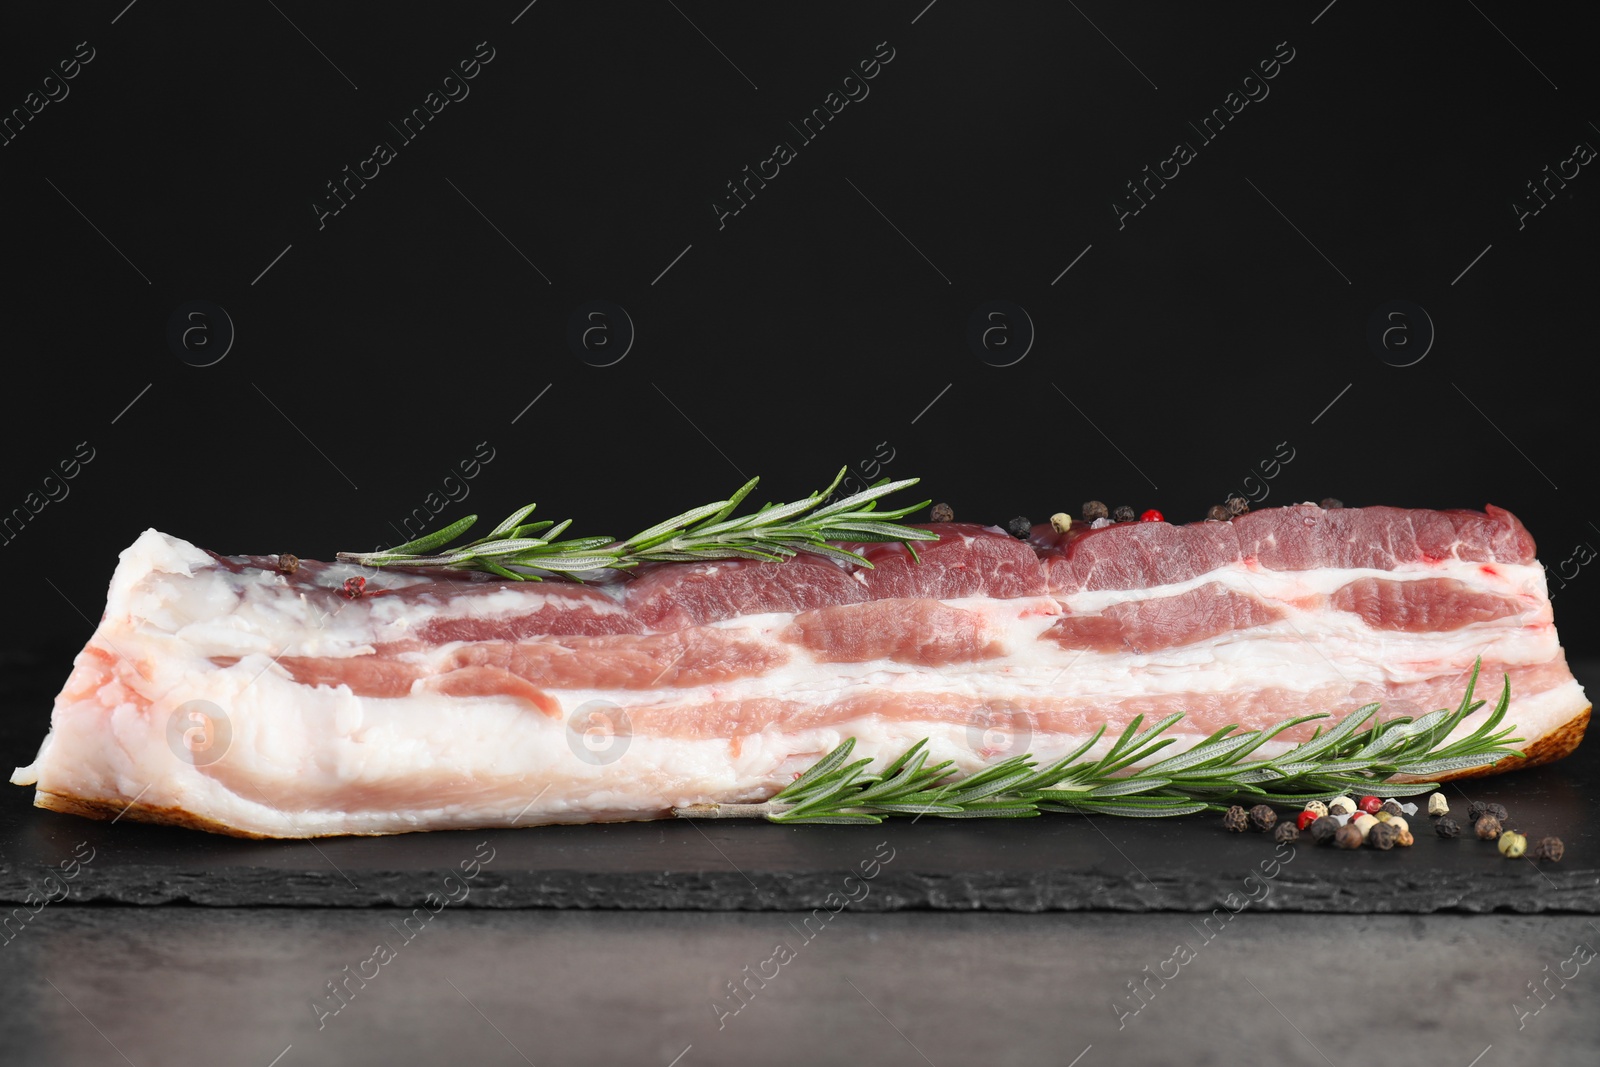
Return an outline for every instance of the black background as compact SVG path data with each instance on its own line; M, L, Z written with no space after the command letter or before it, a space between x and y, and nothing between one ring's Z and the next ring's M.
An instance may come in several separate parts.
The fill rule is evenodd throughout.
M966 520L1042 519L1094 497L1193 521L1230 490L1269 491L1265 505L1337 496L1352 504L1510 508L1538 538L1570 655L1594 648L1599 565L1554 573L1584 542L1600 544L1590 492L1594 167L1586 167L1518 228L1526 183L1600 137L1590 41L1576 8L1338 3L1191 5L896 3L508 2L467 6L109 3L12 6L0 38L0 109L9 114L86 40L95 58L0 151L7 373L0 514L39 502L51 472L87 440L95 459L0 546L10 577L0 646L47 654L87 638L119 551L149 525L225 553L291 551L310 559L397 542L397 526L487 441L494 457L433 525L476 510L492 521L529 500L579 533L626 534L762 475L761 499L792 499L875 457ZM996 299L1025 307L1038 335L1025 359L997 368L968 348L968 316ZM238 336L222 361L195 368L167 344L168 318L188 300L225 307ZM1394 299L1425 307L1438 337L1422 361L1397 368L1367 344L1368 317ZM624 360L598 368L567 343L573 310L596 299L625 307L638 335ZM409 145L390 129L482 43L494 57ZM894 56L811 144L791 129L875 51ZM1190 130L1266 59L1294 56L1211 144ZM1184 139L1195 160L1121 227L1112 204ZM797 157L720 228L714 204L783 140ZM314 205L383 140L397 157L320 227ZM1291 451L1271 482L1244 479Z

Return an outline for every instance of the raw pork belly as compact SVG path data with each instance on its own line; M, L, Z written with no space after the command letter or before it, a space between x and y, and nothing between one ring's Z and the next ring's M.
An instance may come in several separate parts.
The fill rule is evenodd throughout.
M284 575L273 556L221 557L150 529L120 556L104 617L55 704L51 730L34 762L11 781L37 785L36 805L61 811L180 824L246 836L295 837L665 817L675 805L762 800L852 734L859 754L887 761L921 738L966 771L1026 750L1048 761L1106 724L1112 736L1134 716L1185 712L1167 757L1231 722L1250 729L1309 712L1343 713L1372 700L1407 715L1457 704L1475 659L1483 657L1479 694L1492 699L1509 675L1514 721L1532 763L1562 757L1580 741L1590 705L1565 663L1532 538L1511 513L1299 506L1180 526L1145 521L1016 539L993 527L940 523L915 564L902 544L855 545L876 565L869 570L807 555L779 564L744 561L650 564L606 584L513 582L465 572L407 572L307 561ZM1267 755L1309 735L1309 725L1262 750ZM366 589L353 599L341 587L361 575Z

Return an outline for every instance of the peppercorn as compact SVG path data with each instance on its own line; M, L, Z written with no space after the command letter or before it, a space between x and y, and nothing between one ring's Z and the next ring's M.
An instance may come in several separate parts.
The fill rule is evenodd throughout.
M1342 501L1332 497L1328 497L1323 499L1320 503L1320 507L1324 509L1341 509L1345 507Z
M363 595L366 578L359 576L355 576L345 579L342 589L344 595L351 599L356 599Z
M1212 505L1207 513L1207 519L1217 521L1227 521L1233 517L1233 513L1224 505Z
M1238 805L1234 805L1229 807L1223 818L1224 829L1230 832L1243 832L1250 823L1245 809Z
M1344 849L1357 849L1363 844L1363 836L1361 832L1355 825L1348 823L1343 826L1339 827L1334 835L1334 844L1338 847Z
M1338 821L1330 816L1320 816L1311 823L1309 828L1312 839L1317 845L1326 845L1331 843L1339 827Z
M1353 814L1356 810L1355 802L1351 798L1341 795L1328 802L1328 814L1332 815L1345 814Z
M1503 823L1507 822L1508 816L1507 809L1501 804L1490 802L1485 805L1485 813L1493 816Z
M1319 817L1329 813L1327 806L1324 802L1316 800L1308 802L1305 806L1305 810L1312 812Z
M1395 840L1395 844L1404 847L1409 847L1414 844L1414 837L1408 828L1399 831Z
M1565 852L1563 842L1557 837L1549 836L1539 840L1532 851L1532 858L1537 861L1544 862L1560 862Z
M1014 536L1020 539L1026 539L1031 533L1032 523L1025 517L1019 515L1010 520L1007 525L1007 530Z
M1518 858L1524 855L1528 846L1525 836L1513 830L1507 830L1501 834L1498 840L1498 848L1502 855L1508 858Z
M1379 823L1371 828L1367 836L1367 843L1372 846L1381 850L1387 850L1392 849L1399 832L1388 823Z
M1438 819L1435 823L1435 832L1440 838L1449 839L1457 837L1460 832L1460 827L1456 820L1446 816Z
M1468 810L1468 821L1473 824L1484 815L1488 813L1488 806L1487 802L1481 801L1472 801Z
M1402 815L1393 815L1386 821L1388 825L1400 832L1409 831L1409 823Z
M1092 500L1083 504L1081 512L1084 522L1091 522L1098 519L1108 518L1110 513L1108 507L1102 501Z
M1148 509L1139 515L1140 521L1147 522L1159 522L1164 521L1164 516L1159 510L1153 509Z
M1381 810L1387 812L1391 815L1402 815L1403 811L1399 802L1393 799L1387 799L1381 805Z
M934 523L948 523L954 521L954 517L953 510L949 504L945 503L938 503L933 506L930 513L930 521Z
M295 573L300 564L299 558L292 554L285 553L277 555L277 568L279 572L287 575Z
M1369 795L1361 798L1357 806L1360 810L1369 814L1374 814L1383 808L1383 801L1378 797Z
M1273 832L1274 841L1280 843L1296 841L1300 835L1300 830L1295 824L1285 821L1277 825Z
M1395 817L1387 811L1381 809L1372 815L1378 821L1384 823L1388 823Z
M1249 511L1249 503L1247 499L1236 494L1229 496L1224 503L1232 515L1237 516L1245 513Z
M1063 512L1054 513L1050 518L1050 522L1054 530L1058 533L1064 534L1070 529L1072 522L1071 517Z
M1271 829L1277 822L1277 815L1273 808L1265 804L1258 804L1250 809L1248 815L1251 828L1259 832L1264 832Z
M1375 816L1367 813L1361 813L1349 821L1348 825L1354 825L1365 838L1372 828L1379 824Z
M1485 814L1474 823L1474 831L1480 840L1494 840L1502 833L1502 825L1499 819L1490 814Z
M1433 816L1439 816L1447 814L1450 809L1446 798L1442 792L1436 792L1428 798L1428 815Z
M1320 817L1316 812L1308 809L1301 812L1297 817L1295 824L1298 830L1303 830Z
M1112 513L1112 517L1115 522L1130 522L1135 520L1136 516L1134 509L1131 506L1123 505L1116 507Z

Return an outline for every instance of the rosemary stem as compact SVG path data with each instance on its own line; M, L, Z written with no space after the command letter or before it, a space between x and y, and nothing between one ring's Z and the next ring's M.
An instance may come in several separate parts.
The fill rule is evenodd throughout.
M673 813L675 817L716 819L723 818L764 818L783 814L791 809L793 805L769 801L758 803L699 804L674 808Z

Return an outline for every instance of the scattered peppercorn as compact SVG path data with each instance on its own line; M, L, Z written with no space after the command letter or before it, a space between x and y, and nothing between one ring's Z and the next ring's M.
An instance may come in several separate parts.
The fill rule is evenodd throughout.
M1409 847L1414 844L1414 837L1408 828L1399 830L1395 840L1395 844L1404 847Z
M1321 816L1312 822L1309 829L1313 841L1319 845L1326 845L1331 843L1339 827L1338 821L1330 816Z
M1071 517L1063 512L1054 513L1050 518L1050 522L1054 530L1058 533L1066 533L1070 529L1072 522Z
M1439 816L1447 814L1450 809L1446 798L1442 792L1436 792L1429 797L1427 811L1430 816Z
M1232 805L1223 816L1223 825L1225 830L1236 833L1244 831L1250 823L1245 809L1237 805Z
M1403 815L1403 810L1399 802L1393 799L1387 799L1380 806L1382 810L1392 815Z
M1342 509L1345 505L1338 498L1329 497L1323 499L1320 503L1320 507L1327 509Z
M1019 515L1010 520L1007 525L1007 530L1014 536L1020 539L1025 539L1030 535L1032 526L1029 520L1024 516Z
M1313 813L1318 817L1329 814L1327 805L1321 801L1314 800L1309 802L1305 805L1305 810Z
M1102 501L1092 500L1082 504L1082 517L1085 522L1091 522L1097 519L1108 518L1110 513L1108 507Z
M1354 801L1350 797L1340 796L1328 802L1328 814L1333 815L1345 814L1349 815L1354 813L1356 809Z
M277 556L277 568L280 573L287 574L291 574L295 573L300 564L299 558L292 554L284 553Z
M1486 804L1485 809L1486 814L1492 815L1503 823L1507 822L1508 816L1507 810L1504 806L1497 803L1490 802Z
M1498 840L1498 848L1502 855L1508 858L1520 858L1526 852L1527 844L1525 836L1513 830L1507 830L1501 834Z
M1409 823L1402 815L1394 815L1387 820L1387 824L1399 831L1409 831Z
M1243 514L1249 511L1249 503L1247 499L1238 495L1231 495L1225 502L1226 508L1235 516Z
M1369 795L1361 798L1357 806L1360 810L1369 814L1374 814L1383 808L1383 802L1379 797Z
M359 576L355 576L346 579L342 586L343 595L351 599L356 599L363 595L366 578Z
M1135 520L1136 516L1134 509L1131 506L1123 505L1116 507L1112 513L1112 517L1115 522L1130 522Z
M1277 825L1273 832L1274 841L1280 843L1296 841L1300 835L1300 830L1292 823L1285 821Z
M938 503L933 506L930 513L930 521L934 523L946 523L954 521L954 515L952 507L946 503Z
M1233 513L1224 505L1212 505L1207 513L1207 519L1217 521L1227 521L1233 517Z
M1560 862L1565 852L1563 842L1557 837L1549 836L1539 840L1532 851L1532 858L1537 861L1544 862Z
M1389 824L1385 823L1379 823L1371 828L1367 835L1367 843L1373 847L1383 850L1390 850L1395 843L1399 831Z
M1139 515L1140 521L1147 522L1159 522L1164 521L1164 516L1159 510L1153 509L1148 509Z
M1298 830L1303 830L1320 817L1316 812L1308 809L1301 812L1297 817L1295 824Z
M1264 832L1271 829L1277 822L1277 815L1273 808L1265 804L1259 804L1249 810L1248 817L1251 828L1259 832Z
M1502 825L1499 819L1490 814L1485 814L1475 822L1474 829L1477 836L1482 840L1494 840L1502 833Z
M1368 813L1361 813L1350 820L1348 824L1356 827L1361 834L1365 837L1373 827L1379 825L1378 821L1375 817Z
M1334 844L1338 847L1344 849L1358 849L1363 842L1363 834L1354 824L1348 823L1339 827L1334 835Z
M1449 839L1457 837L1460 832L1460 827L1456 820L1446 816L1438 819L1435 823L1435 832L1440 838Z
M1386 810L1381 809L1372 815L1378 821L1384 823L1388 823L1395 817Z

